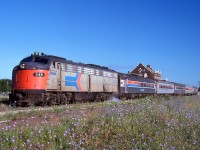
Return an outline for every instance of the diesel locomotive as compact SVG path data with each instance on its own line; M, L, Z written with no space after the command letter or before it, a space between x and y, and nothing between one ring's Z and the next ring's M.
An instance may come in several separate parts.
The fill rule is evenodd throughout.
M28 106L33 105L50 105L71 103L77 101L95 101L93 100L103 101L107 99L113 95L120 98L127 98L125 99L133 98L136 96L146 95L177 94L188 95L197 94L197 87L190 86L183 84L165 81L159 81L142 77L135 75L120 73L111 69L107 67L91 64L77 63L58 56L48 55L41 53L36 52L25 58L20 61L19 65L15 66L13 70L12 77L12 84L11 93L9 96L10 101L18 105Z

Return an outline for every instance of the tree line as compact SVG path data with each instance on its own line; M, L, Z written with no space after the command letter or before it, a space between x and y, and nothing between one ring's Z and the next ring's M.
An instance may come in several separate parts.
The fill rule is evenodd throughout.
M0 92L10 92L11 90L11 80L9 79L0 79Z

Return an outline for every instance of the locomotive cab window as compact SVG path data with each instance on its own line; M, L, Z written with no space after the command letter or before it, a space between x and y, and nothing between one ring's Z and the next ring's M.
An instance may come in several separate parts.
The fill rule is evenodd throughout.
M44 58L38 57L28 57L24 59L20 62L22 63L23 62L34 62L38 63L47 64L48 62L48 60Z
M39 57L35 57L34 62L45 64L49 63L48 62L48 60L44 58Z
M55 68L55 60L53 63L53 68Z
M20 63L25 62L31 62L32 61L32 57L26 57L28 58L24 58L23 61L22 59Z
M60 69L60 63L57 64L57 69Z

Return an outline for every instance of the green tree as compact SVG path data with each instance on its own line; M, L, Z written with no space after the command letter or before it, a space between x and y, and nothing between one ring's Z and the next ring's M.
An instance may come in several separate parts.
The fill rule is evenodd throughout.
M11 90L11 80L9 79L0 79L0 92L10 92Z

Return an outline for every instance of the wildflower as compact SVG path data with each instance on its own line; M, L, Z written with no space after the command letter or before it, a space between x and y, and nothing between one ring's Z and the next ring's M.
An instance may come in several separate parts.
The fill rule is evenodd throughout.
M197 144L197 140L195 139L193 143L195 146Z
M6 129L4 130L9 130L10 126L6 126Z
M76 133L74 133L73 132L72 137L75 137L76 135Z
M16 127L16 124L14 122L13 127Z
M29 139L25 141L28 143L31 141Z
M82 140L80 138L79 143L80 144L82 144Z
M175 149L171 144L170 146L171 150L175 150Z

